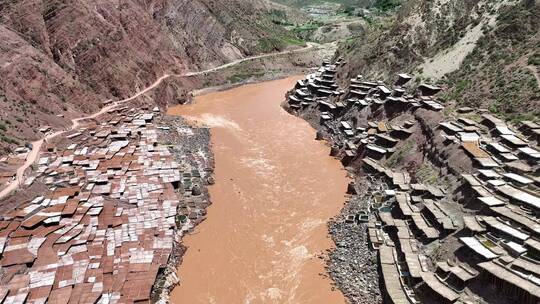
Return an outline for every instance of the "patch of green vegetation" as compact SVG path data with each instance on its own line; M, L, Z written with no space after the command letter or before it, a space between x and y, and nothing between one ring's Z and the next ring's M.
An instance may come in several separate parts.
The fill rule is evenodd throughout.
M437 185L439 178L439 174L436 168L432 165L429 163L425 162L420 165L416 172L416 177L419 182L429 185Z
M238 83L246 80L253 77L255 78L264 76L266 72L262 70L246 71L242 70L236 72L232 75L227 78L228 83Z
M269 14L270 15L270 19L274 24L284 26L292 26L293 24L287 18L287 14L283 11L275 9L272 9Z
M343 5L340 11L339 10L339 14L342 14L346 16L351 17L355 16L355 9L357 9L353 6L347 5Z
M522 122L525 121L538 121L539 119L538 115L533 113L521 113L517 114L507 118L508 119L514 124L517 125Z
M460 79L455 85L454 83L451 90L450 90L444 95L441 97L446 101L457 100L470 85L472 83L467 79Z
M503 117L514 122L519 122L523 120L538 120L540 113L540 108L534 106L540 98L540 90L536 84L534 77L528 69L518 67L509 72L503 77L502 75L495 78L495 84L492 89L498 94L493 97L495 98L490 104L488 108L491 112ZM530 86L531 82L534 86Z
M464 116L466 117L464 118L470 119L477 123L481 123L482 119L483 120L482 116L477 113L472 113Z
M347 49L348 50L353 48L356 43L356 38L354 37L349 37L347 38L341 42L341 46Z
M289 30L298 37L306 41L311 41L314 33L321 28L324 24L324 23L317 21L311 21L309 22L297 25L293 27L290 27Z
M177 215L176 218L176 223L177 227L181 227L183 223L185 223L187 220L187 216L185 215Z
M278 36L264 37L259 39L256 47L258 52L264 53L268 53L273 51L280 50L290 45L296 45L301 46L305 45L305 41L297 37L293 36L289 36L283 35L285 36Z
M389 11L394 9L400 5L400 2L397 0L377 0L374 5L374 7L384 12Z
M288 45L292 45L303 46L305 45L305 41L301 39L294 37L284 37L282 41L283 41Z
M483 239L482 244L488 248L492 248L497 246L492 242L493 241L488 240L484 240Z
M448 117L452 116L455 112L455 108L450 106L446 106L443 111L443 115L446 117Z
M9 144L14 144L19 145L19 142L15 139L9 137L3 134L1 135L0 136L0 140Z
M292 31L297 34L301 34L305 32L312 32L318 29L323 25L321 22L317 21L311 21L294 27L293 29L292 27Z
M393 168L397 167L403 160L413 149L415 147L415 143L411 140L406 140L408 141L405 141L402 147L398 148L398 150L388 158L386 162L386 166Z
M5 126L4 122L0 122L0 130L2 131L6 131L7 129L6 124Z
M257 48L260 52L265 53L267 53L275 50L278 49L281 44L279 40L273 37L262 37L264 38L260 38L257 44Z
M362 18L368 25L372 25L374 22L373 18L369 16L362 16Z
M384 16L384 14L375 15L369 16L362 15L361 18L366 22L368 26L371 30L371 34L373 39L380 39L381 37L386 35L387 31L391 29L393 25L393 21L394 19L390 17Z
M540 53L538 52L536 53L535 53L528 58L528 63L529 65L533 65L539 67L540 67Z

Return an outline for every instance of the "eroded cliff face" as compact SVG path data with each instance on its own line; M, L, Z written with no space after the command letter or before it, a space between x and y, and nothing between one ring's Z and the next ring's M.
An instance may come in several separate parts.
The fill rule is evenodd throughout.
M15 0L7 1L1 0L0 5L0 37L2 41L0 48L0 100L1 118L3 126L0 148L37 138L37 128L46 125L58 126L69 124L69 118L78 116L82 112L92 112L99 108L102 102L111 99L122 99L149 85L164 74L176 74L217 65L252 54L283 49L293 37L284 28L273 22L272 15L284 9L262 0L245 1L235 0L128 0L115 1ZM177 84L160 91L161 103L167 103L181 97L185 92L174 92L182 86ZM278 16L287 16L285 11Z
M101 98L86 85L77 80L75 76L54 62L48 54L40 49L40 45L33 45L19 34L0 24L0 39L2 43L0 47L0 114L2 118L1 122L3 126L1 146L5 146L23 138L32 138L36 136L38 127L42 124L53 124L57 126L68 124L68 120L56 115L64 115L68 116L75 112L85 112L97 109L97 102ZM44 44L48 44L48 39L44 39ZM47 35L38 35L43 38Z

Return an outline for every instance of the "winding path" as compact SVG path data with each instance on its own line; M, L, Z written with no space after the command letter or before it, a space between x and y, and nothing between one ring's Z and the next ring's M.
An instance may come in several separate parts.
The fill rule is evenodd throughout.
M16 175L15 179L8 184L0 193L0 200L4 199L7 196L13 191L19 188L20 184L24 181L24 175L26 170L38 159L43 143L55 137L73 130L79 126L81 121L88 119L92 119L113 109L121 104L135 99L154 89L165 80L171 77L188 77L202 75L223 69L248 61L276 56L304 52L319 46L320 44L308 42L306 47L298 49L279 52L259 55L244 58L236 60L220 66L201 71L193 72L189 72L181 74L166 74L157 79L154 83L128 98L114 102L104 107L99 111L88 116L77 118L71 120L72 124L71 127L66 130L61 130L47 135L43 138L32 142L32 150L29 152L23 165L17 169Z

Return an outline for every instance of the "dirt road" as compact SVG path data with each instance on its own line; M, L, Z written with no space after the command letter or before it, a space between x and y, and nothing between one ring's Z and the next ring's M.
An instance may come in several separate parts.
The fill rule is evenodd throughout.
M92 119L113 109L121 104L135 99L154 89L166 79L170 77L188 77L202 75L213 72L239 64L248 61L264 58L307 51L316 47L320 44L312 43L307 43L306 47L299 49L285 51L281 52L265 54L243 58L220 66L201 71L193 72L189 72L181 74L166 74L157 79L154 83L128 98L114 102L106 106L97 112L88 116L72 119L72 126L66 130L61 130L47 135L43 138L32 142L32 149L27 155L25 163L17 169L15 180L9 183L7 187L0 191L0 201L12 192L16 190L24 180L24 173L39 157L39 152L44 142L46 142L55 137L73 130L79 126L81 121L88 119Z

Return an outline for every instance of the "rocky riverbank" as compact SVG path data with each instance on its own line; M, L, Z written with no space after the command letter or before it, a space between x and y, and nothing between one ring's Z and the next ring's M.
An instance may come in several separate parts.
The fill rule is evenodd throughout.
M382 303L382 299L377 266L377 252L370 247L368 231L368 221L377 220L373 215L369 215L369 219L360 220L359 215L368 213L372 192L379 191L384 187L382 181L372 179L365 175L359 175L357 171L348 166L349 175L355 180L349 185L348 194L348 199L339 213L328 224L328 229L332 239L337 246L328 252L327 272L337 286L351 303ZM318 140L325 140L330 147L338 144L325 127L320 124L318 117L306 112L301 116L313 126L317 131Z
M363 194L361 195L355 194L351 195L338 216L332 219L328 225L331 236L336 245L334 249L329 252L329 259L327 265L327 270L330 276L336 283L339 288L352 303L380 303L381 299L377 269L377 256L376 252L369 248L369 243L367 231L367 222L359 222L358 215L368 209L369 192L371 187L375 187L376 184L372 184L366 179L357 177L357 182L354 183L354 192Z
M207 186L214 183L213 173L214 167L214 160L211 145L210 130L205 127L198 127L191 123L180 117L175 117L165 116L163 119L164 124L175 132L164 133L160 140L166 144L173 153L176 161L187 163L198 172L203 172L200 177L199 184L194 185L190 194L185 191L181 191L184 196L180 205L178 216L175 240L169 261L167 265L160 274L155 283L152 292L152 297L156 303L168 303L170 293L181 281L177 274L177 270L181 263L183 256L188 248L182 242L183 236L190 233L198 224L205 220L206 216L206 210L211 204L210 198ZM201 162L196 155L203 156L204 162ZM196 196L198 200L191 200L192 195Z
M328 256L326 269L329 275L348 300L352 303L382 303L377 266L377 252L370 248L368 232L368 219L360 219L359 214L367 214L371 197L369 193L383 187L380 181L373 180L364 175L359 175L357 170L352 167L345 167L354 181L349 185L348 194L348 199L339 213L328 224L329 233L336 246L328 252ZM304 119L317 131L316 139L325 141L332 147L343 145L340 139L328 131L338 128L337 121L328 121L324 124L321 123L320 113L317 109L309 108L301 112L291 108L290 98L288 103L282 105L287 111ZM336 156L333 148L330 155ZM371 222L375 220L374 216L370 215Z

